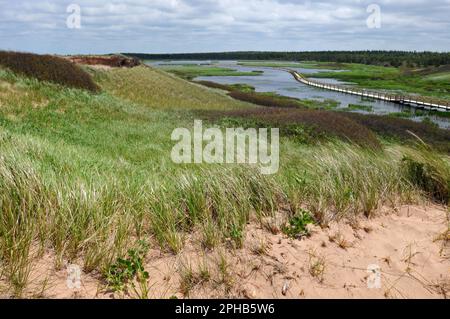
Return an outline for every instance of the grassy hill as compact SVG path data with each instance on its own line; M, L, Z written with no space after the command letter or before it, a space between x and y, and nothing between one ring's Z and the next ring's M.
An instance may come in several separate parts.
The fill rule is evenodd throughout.
M448 157L425 147L398 144L380 139L382 148L376 150L356 145L344 137L317 136L313 139L303 139L309 128L301 123L295 126L295 134L284 134L281 140L281 169L277 175L263 177L254 166L216 165L176 165L171 161L170 154L173 143L170 139L173 128L193 126L193 120L207 110L221 112L243 110L260 110L258 106L234 100L221 91L200 86L146 66L129 69L99 70L87 69L102 91L96 93L26 77L5 68L0 68L0 288L9 296L32 295L32 269L47 251L52 251L56 269L68 261L78 260L86 273L96 272L105 287L111 284L111 265L142 240L152 247L177 254L188 240L199 240L205 249L224 247L237 250L242 246L247 224L251 218L261 221L279 210L289 219L306 210L315 223L324 224L332 219L364 214L369 217L381 204L404 203L428 199L443 202L448 201L450 175ZM230 117L226 114L212 120L211 124L225 127Z
M94 76L103 89L113 95L132 102L158 109L177 109L204 110L217 109L221 110L247 108L253 106L250 104L245 104L234 100L219 92L205 89L203 87L181 79L160 70L144 66L131 69L116 69L109 72L96 71Z

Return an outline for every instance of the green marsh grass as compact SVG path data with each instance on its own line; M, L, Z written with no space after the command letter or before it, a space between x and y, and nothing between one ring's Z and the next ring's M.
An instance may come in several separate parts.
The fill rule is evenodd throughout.
M420 71L410 70L404 71L400 68L378 66L357 64L344 64L341 66L342 72L318 72L312 76L316 78L334 78L346 82L354 83L363 88L379 90L387 90L400 92L417 94L445 99L450 99L450 83L444 72L444 76L439 76L443 73L436 73L436 77L427 74L422 75Z
M188 80L191 80L197 77L218 76L257 76L262 74L262 71L258 71L242 72L227 68L214 66L209 66L187 65L181 66L163 66L162 69L166 71L174 74Z

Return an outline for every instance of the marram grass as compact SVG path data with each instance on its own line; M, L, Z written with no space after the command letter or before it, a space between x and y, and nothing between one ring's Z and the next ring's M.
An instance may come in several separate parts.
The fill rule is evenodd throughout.
M96 271L105 272L112 263L140 240L146 240L166 251L176 253L183 249L188 237L195 233L205 248L212 249L226 242L237 248L241 247L250 218L263 219L279 210L287 214L294 214L301 209L309 210L317 223L325 223L335 218L346 218L361 214L370 216L381 204L414 202L430 195L430 185L436 185L443 195L449 181L448 158L423 148L383 144L383 149L374 151L341 141L332 141L316 145L300 144L288 138L281 139L281 167L278 175L262 176L257 168L248 166L194 165L175 165L170 159L171 146L170 133L174 128L192 126L194 115L190 109L199 101L219 96L213 104L220 109L237 107L243 104L216 93L173 78L161 72L137 68L120 72L130 81L136 76L141 81L156 72L161 85L174 82L180 91L185 84L190 97L178 104L176 95L170 96L168 87L165 94L146 95L138 87L136 92L119 88L127 83L104 80L103 85L109 89L98 95L20 77L5 71L0 72L0 225L0 286L8 295L19 296L26 292L34 262L48 250L55 254L55 267L62 267L65 261L78 261L87 272ZM419 176L405 165L406 157L424 169ZM117 78L117 71L101 76ZM165 110L172 105L179 105L173 110ZM20 99L15 98L19 91Z

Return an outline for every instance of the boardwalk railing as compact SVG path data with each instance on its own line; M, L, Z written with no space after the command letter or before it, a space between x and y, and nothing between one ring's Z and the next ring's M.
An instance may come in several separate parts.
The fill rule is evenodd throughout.
M293 75L296 80L304 84L315 87L339 92L386 101L396 103L408 105L421 108L428 108L447 111L450 111L450 102L448 101L435 99L430 97L418 96L396 95L361 89L339 85L328 84L308 79L296 71L285 69L285 70Z

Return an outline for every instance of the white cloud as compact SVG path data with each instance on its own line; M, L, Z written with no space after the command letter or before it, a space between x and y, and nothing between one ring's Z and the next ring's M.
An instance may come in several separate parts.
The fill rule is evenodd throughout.
M151 52L241 50L303 50L326 49L405 49L450 50L450 23L447 17L450 12L450 0L427 1L423 0L340 0L336 1L256 0L100 0L96 1L80 0L61 1L53 0L16 0L15 2L0 0L0 28L1 48L45 52L99 52L132 51ZM65 22L67 17L66 8L71 3L80 4L82 17L82 29L68 30ZM368 14L365 9L372 3L380 4L382 11L382 29L367 29L366 22Z

